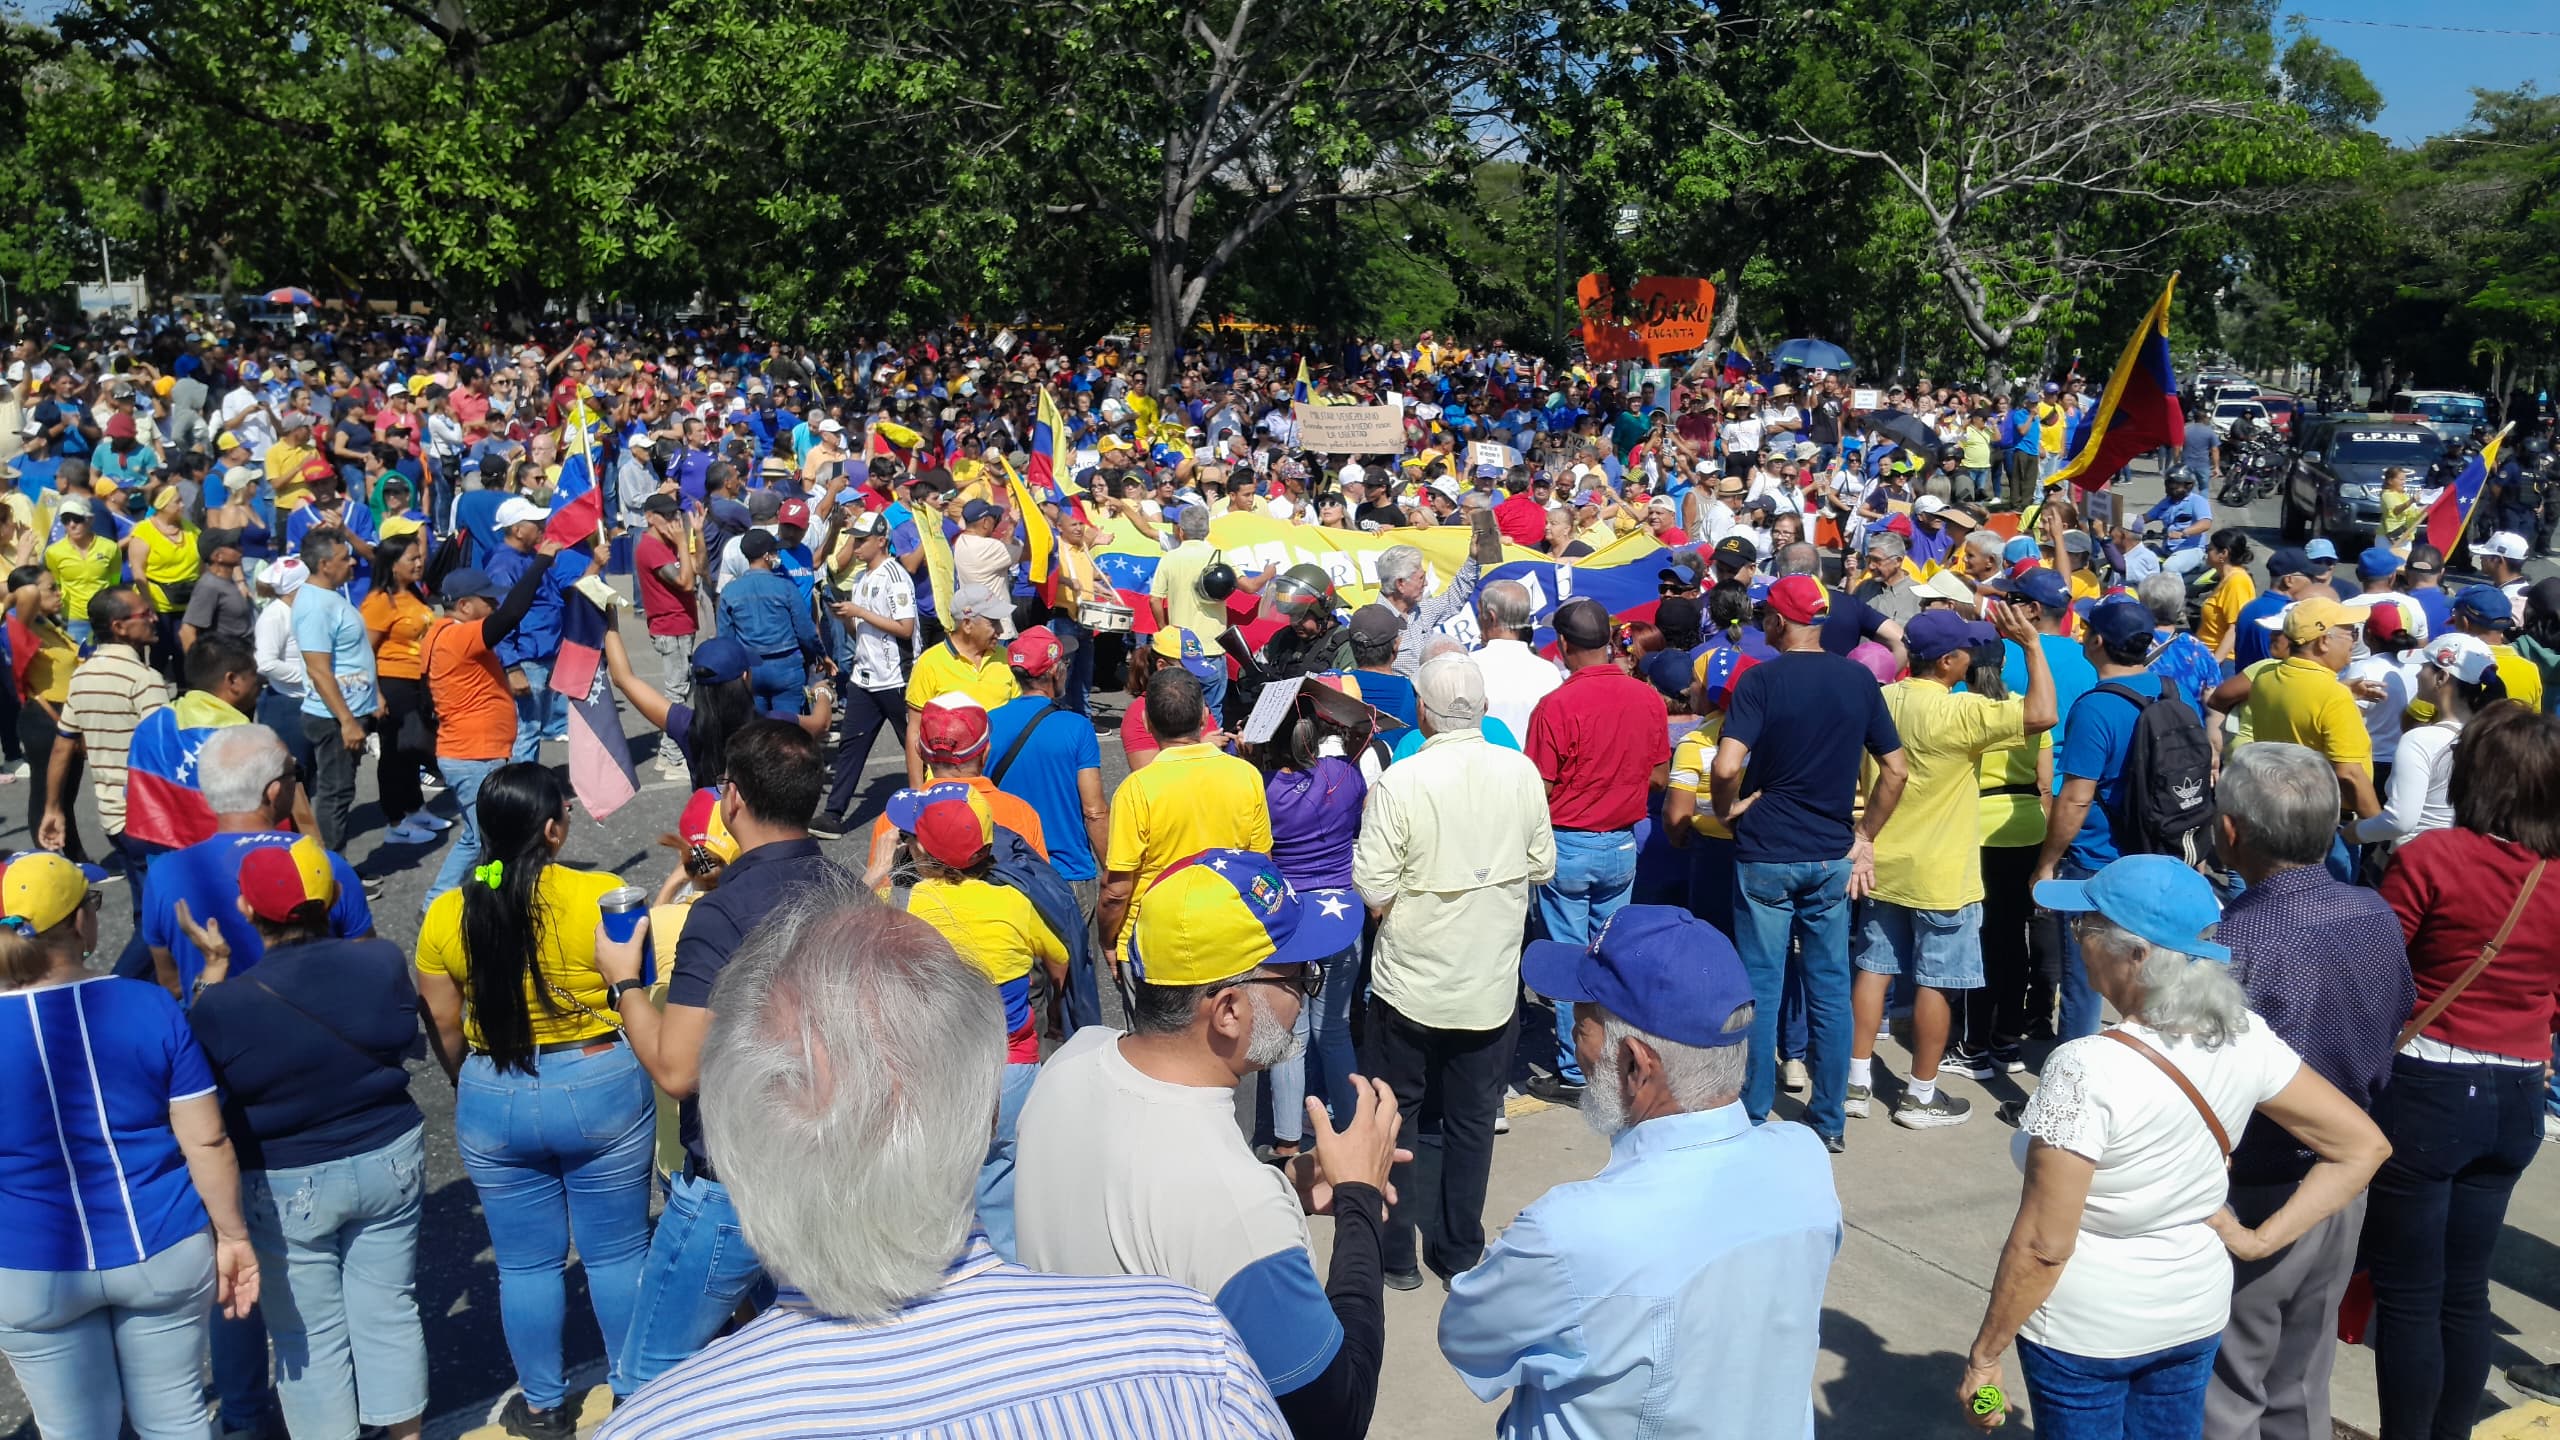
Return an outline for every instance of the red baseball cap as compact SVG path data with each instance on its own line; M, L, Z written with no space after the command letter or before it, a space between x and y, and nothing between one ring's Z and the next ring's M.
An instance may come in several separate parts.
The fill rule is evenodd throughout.
M776 517L776 525L790 525L806 529L810 521L809 507L805 501L793 499L785 501L779 506Z
M927 762L945 763L968 760L984 754L988 744L988 714L980 703L966 694L955 692L939 696L924 706L917 720L919 753Z
M955 869L966 869L992 842L993 825L990 811L973 790L951 798L939 799L923 806L917 817L913 832L917 845L930 857Z
M291 924L306 905L334 903L338 889L328 853L317 839L305 835L286 846L265 846L251 851L243 859L237 876L240 893L259 918L274 924Z
M1007 659L1012 668L1034 677L1044 676L1052 672L1068 653L1055 631L1043 626L1034 626L1020 633L1007 647Z
M1769 590L1767 600L1770 607L1791 624L1813 624L1827 615L1830 603L1828 594L1814 577L1807 575L1791 575L1779 579Z

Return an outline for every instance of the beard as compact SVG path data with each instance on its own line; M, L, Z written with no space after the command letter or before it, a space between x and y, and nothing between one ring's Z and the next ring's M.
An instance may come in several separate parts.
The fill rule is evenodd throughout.
M1303 1042L1295 1033L1292 1025L1282 1023L1271 1008L1259 985L1245 987L1254 1020L1246 1053L1246 1061L1258 1069L1267 1069L1299 1055L1303 1050Z
M1587 1068L1585 1089L1581 1098L1580 1114L1587 1127L1604 1139L1612 1139L1627 1128L1628 1120L1620 1076L1613 1063L1614 1053L1605 1057L1603 1065Z

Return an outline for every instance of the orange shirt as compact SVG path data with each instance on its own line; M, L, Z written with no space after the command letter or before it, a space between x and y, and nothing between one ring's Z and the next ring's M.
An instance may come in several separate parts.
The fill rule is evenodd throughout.
M424 643L426 676L437 715L437 754L459 760L504 760L512 752L517 722L515 703L501 661L485 639L485 622L455 622L434 626Z
M368 631L384 636L376 645L377 670L380 677L416 680L424 677L425 663L423 644L426 634L437 618L432 609L412 591L402 591L395 596L377 590L367 595L359 614Z

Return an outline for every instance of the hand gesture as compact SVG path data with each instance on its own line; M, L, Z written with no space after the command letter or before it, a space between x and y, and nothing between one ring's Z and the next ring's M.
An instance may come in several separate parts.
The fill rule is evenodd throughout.
M1321 1101L1307 1099L1310 1151L1295 1157L1288 1168L1307 1213L1330 1214L1336 1187L1348 1184L1366 1184L1378 1191L1388 1204L1395 1204L1396 1192L1389 1179L1393 1164L1411 1161L1412 1152L1395 1144L1403 1120L1394 1094L1385 1082L1355 1075L1349 1081L1356 1098L1353 1118L1346 1128L1336 1132Z
M2003 638L2017 643L2023 648L2035 647L2039 644L2034 627L2018 608L2001 602L1985 595L1980 602L1983 615Z
M246 1319L256 1306L260 1291L259 1268L254 1250L246 1237L226 1238L216 1235L217 1305L223 1314L235 1320Z
M40 821L37 833L37 838L40 848L60 853L66 842L67 823L64 811L49 807Z
M200 985L218 984L226 977L232 949L218 927L200 924L192 914L186 901L182 898L175 901L175 918L181 932L203 954L204 962Z
M2243 1262L2261 1260L2273 1253L2273 1248L2266 1244L2257 1231L2240 1223L2227 1204L2208 1219L2208 1225L2223 1242L2234 1259Z
M546 558L556 558L566 547L564 543L546 533L545 537L536 545L536 553Z

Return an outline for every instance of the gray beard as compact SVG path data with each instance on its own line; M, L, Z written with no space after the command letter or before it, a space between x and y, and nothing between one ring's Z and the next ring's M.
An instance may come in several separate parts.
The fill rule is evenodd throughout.
M1247 1062L1257 1069L1267 1069L1301 1054L1304 1047L1291 1026L1280 1022L1270 1007L1260 986L1246 986L1247 997L1254 1016L1254 1023L1246 1053Z
M1619 1073L1612 1062L1616 1056L1608 1055L1602 1065L1587 1072L1584 1092L1581 1098L1580 1114L1585 1124L1597 1135L1612 1140L1627 1128L1628 1120Z

